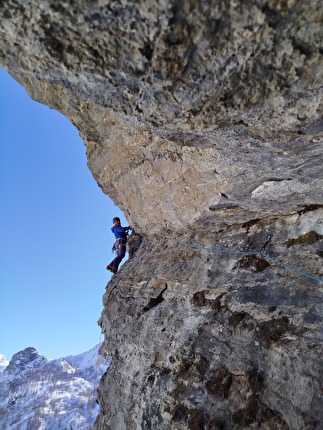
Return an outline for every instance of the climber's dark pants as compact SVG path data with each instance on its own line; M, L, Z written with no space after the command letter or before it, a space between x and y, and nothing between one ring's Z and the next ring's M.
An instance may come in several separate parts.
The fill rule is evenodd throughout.
M126 249L126 241L122 240L124 239L120 239L115 242L114 247L116 251L117 256L110 264L111 266L115 268L115 270L118 270L119 265L124 257L125 257Z

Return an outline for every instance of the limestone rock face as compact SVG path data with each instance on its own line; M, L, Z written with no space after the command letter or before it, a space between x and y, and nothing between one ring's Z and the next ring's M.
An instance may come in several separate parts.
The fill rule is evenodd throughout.
M100 413L96 425L96 429L317 429L322 428L322 280L323 190L322 167L322 34L320 1L272 0L185 1L157 0L131 2L126 0L38 1L9 0L0 2L0 65L25 86L31 97L65 114L79 130L87 148L88 164L98 184L124 212L129 222L140 236L133 237L137 250L107 286L100 323L106 338L101 352L113 355L112 364L101 382L99 392Z

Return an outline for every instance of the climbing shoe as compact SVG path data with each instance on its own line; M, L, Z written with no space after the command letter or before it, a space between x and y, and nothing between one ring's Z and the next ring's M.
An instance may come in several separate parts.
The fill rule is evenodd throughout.
M117 271L113 266L109 265L105 268L108 270L114 273L118 272Z

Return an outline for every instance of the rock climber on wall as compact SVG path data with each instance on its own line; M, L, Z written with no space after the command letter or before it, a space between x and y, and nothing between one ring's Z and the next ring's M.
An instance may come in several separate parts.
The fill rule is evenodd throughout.
M121 227L121 222L119 217L113 217L113 226L111 229L115 236L116 240L111 250L116 252L117 256L106 268L111 272L116 273L118 269L120 263L124 257L126 252L127 234L130 229L131 231L131 226L125 227Z

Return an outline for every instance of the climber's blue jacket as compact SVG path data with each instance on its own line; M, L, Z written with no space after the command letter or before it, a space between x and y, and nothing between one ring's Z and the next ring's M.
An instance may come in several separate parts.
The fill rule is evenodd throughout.
M130 229L129 225L128 227L117 226L113 226L111 229L111 230L114 234L116 239L120 239L121 238L125 240L127 240L127 236L126 232Z

